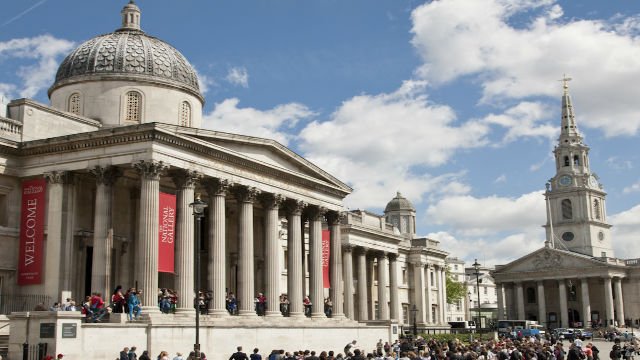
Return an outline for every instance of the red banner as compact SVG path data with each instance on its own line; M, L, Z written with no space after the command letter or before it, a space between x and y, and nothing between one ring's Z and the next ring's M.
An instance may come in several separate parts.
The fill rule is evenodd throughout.
M19 253L18 276L18 285L42 284L43 245L44 235L44 226L46 183L45 179L26 180L22 184L22 197Z
M322 230L322 264L323 278L324 288L330 288L330 273L329 269L330 259L330 230Z
M171 194L160 193L159 202L159 237L158 260L158 271L163 272L174 273L174 249L176 211L176 196Z

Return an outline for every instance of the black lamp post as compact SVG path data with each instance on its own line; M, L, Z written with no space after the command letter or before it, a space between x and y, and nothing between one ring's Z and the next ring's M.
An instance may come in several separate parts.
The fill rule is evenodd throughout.
M199 321L200 309L199 302L200 272L200 244L201 238L202 220L204 217L204 210L208 205L200 199L200 194L196 194L194 202L188 205L193 209L193 213L195 224L195 231L194 240L195 244L194 249L195 255L194 268L195 266L194 287L195 296L194 303L194 307L196 312L195 333L195 343L194 345L195 359L200 360L201 358L199 335L199 328L200 324Z
M476 329L479 329L481 325L481 310L479 282L479 277L481 274L479 271L481 266L477 261L477 259L474 259L474 263L472 265L474 269L474 273L472 274L476 276L476 280L477 302L477 318Z
M418 310L415 304L414 304L411 309L410 311L413 313L413 333L415 339L417 336L417 314Z

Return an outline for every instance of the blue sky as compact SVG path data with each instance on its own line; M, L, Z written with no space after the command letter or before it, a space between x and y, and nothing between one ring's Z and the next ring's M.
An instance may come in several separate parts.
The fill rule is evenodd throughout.
M351 209L362 208L381 214L385 205L399 190L417 206L418 233L438 239L451 254L472 262L475 257L488 265L504 263L543 245L545 216L544 184L555 172L551 152L559 134L561 83L557 81L566 73L574 79L569 83L579 127L591 149L591 165L606 189L608 221L613 224L616 255L627 258L640 257L640 242L634 238L640 231L640 146L638 142L640 115L640 2L624 0L596 1L510 0L454 0L430 2L394 0L206 1L137 0L142 12L142 29L180 49L198 71L206 99L205 124L206 128L274 138L351 185L356 190L344 202ZM0 95L10 99L28 97L47 104L46 88L51 85L59 62L76 46L94 36L115 30L120 24L119 11L127 1L27 0L5 3L0 18Z

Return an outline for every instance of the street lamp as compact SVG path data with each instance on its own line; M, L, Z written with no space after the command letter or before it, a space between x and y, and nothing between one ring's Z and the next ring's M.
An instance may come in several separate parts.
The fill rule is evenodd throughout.
M199 335L199 317L200 313L199 300L200 274L200 247L202 224L202 220L204 217L204 211L207 206L207 204L200 199L200 194L196 194L194 202L188 205L193 209L193 213L195 224L195 233L194 240L195 244L194 249L195 255L194 268L195 266L194 287L195 296L194 303L194 307L196 311L196 318L195 326L196 326L194 350L196 360L200 360L201 358Z
M472 274L476 276L476 280L477 302L477 318L476 329L479 329L481 324L481 310L479 282L479 277L481 274L479 271L481 266L477 261L477 259L474 259L474 263L472 265L474 269L474 273Z
M417 314L418 310L415 304L414 304L411 309L410 311L413 313L413 328L414 340L417 336Z

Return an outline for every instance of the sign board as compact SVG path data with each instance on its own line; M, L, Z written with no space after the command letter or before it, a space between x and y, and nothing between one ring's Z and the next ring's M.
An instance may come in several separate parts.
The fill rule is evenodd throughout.
M56 323L41 323L40 326L40 338L55 338Z
M76 338L77 336L77 324L75 323L63 323L62 326L62 338Z

